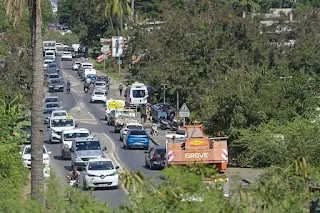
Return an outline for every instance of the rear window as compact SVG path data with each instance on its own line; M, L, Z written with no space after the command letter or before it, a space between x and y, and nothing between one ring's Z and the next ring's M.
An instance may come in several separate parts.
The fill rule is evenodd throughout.
M51 75L48 77L53 78L59 78L59 75Z
M45 98L45 103L52 102L59 102L59 99L57 98L47 98L46 100Z
M146 131L133 130L135 131L130 131L130 134L133 135L147 135Z
M96 92L93 94L98 95L104 95L106 93L102 92Z
M134 129L141 130L142 128L142 126L136 125L130 125L126 128L130 129Z
M53 116L67 116L67 113L65 112L55 112L54 111Z
M68 52L66 52L62 54L66 55L70 55L72 54Z
M165 154L166 152L166 150L164 149L156 149L155 152L157 154Z
M133 99L134 98L141 98L145 97L146 93L146 91L144 90L132 90Z
M57 104L46 104L46 108L48 108L59 107L59 105Z
M90 65L83 65L84 70L85 69L88 68L92 68L92 66Z
M46 52L46 55L54 55L54 53L52 52Z
M98 86L105 86L107 84L103 83L95 83L97 87Z
M58 66L54 63L50 63L49 65L48 63L48 67L56 67Z

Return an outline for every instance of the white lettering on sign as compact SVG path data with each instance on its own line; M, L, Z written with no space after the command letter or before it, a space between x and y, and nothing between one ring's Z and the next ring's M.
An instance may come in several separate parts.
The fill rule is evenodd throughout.
M192 158L209 158L209 153L185 153L185 158L189 158L187 159Z

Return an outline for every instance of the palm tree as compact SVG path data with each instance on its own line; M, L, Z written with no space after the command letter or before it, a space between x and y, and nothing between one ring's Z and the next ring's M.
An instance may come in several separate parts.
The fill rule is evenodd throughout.
M43 188L44 190L43 162L43 143L44 139L43 132L43 118L42 103L44 86L43 71L43 67L42 60L43 62L42 45L42 36L41 27L42 23L41 12L40 0L28 0L30 16L31 41L32 63L32 67L33 71L32 74L33 78L32 89L32 96L31 119L32 128L31 141L32 148L31 159L32 164L31 169L31 194L32 198L44 204ZM21 12L26 5L24 0L6 0L6 11L9 16L10 14L14 24L18 22L20 17Z
M120 35L122 35L123 29L123 12L130 14L131 13L131 9L128 3L131 1L129 0L105 0L105 14L109 16L110 16L110 23L113 30L113 24L112 19L114 16L120 19Z

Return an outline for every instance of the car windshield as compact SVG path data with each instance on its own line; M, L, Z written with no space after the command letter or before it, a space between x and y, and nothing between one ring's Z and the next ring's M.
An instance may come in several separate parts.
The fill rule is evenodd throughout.
M50 64L54 62L51 61L45 61L44 64Z
M130 135L147 135L146 131L139 130L141 131L137 130L133 130L135 131L130 131Z
M53 116L67 116L67 113L65 112L53 112Z
M24 154L31 154L32 148L30 147L26 147L24 151ZM43 154L46 154L46 151L44 147L43 150Z
M56 45L57 44L53 42L51 43L44 43L44 46L47 47L51 47Z
M95 83L96 86L105 86L107 84L103 83Z
M66 55L70 55L72 54L68 52L66 52L62 54Z
M46 52L45 55L48 56L53 56L55 54L52 52Z
M118 111L117 114L122 117L135 117L135 115L134 111Z
M95 78L97 76L93 74L88 74L87 77L90 78Z
M63 137L65 141L72 140L74 138L88 137L89 135L89 133L87 132L76 132L72 133L64 134Z
M103 92L96 92L93 94L98 95L105 95L105 93Z
M59 84L60 83L60 79L53 79L55 80L51 80L51 84Z
M59 99L57 98L46 98L45 101L45 103L52 102L59 102Z
M146 93L145 90L134 90L132 91L133 95L133 98L141 98L145 97Z
M92 68L92 65L83 65L84 70L85 69Z
M51 114L53 110L54 112L54 109L44 109L43 112L43 114Z
M72 119L53 119L51 123L51 126L54 127L67 127L74 126L74 120Z
M21 130L26 132L31 133L31 127L24 127L20 128Z
M49 78L59 78L59 75L49 75Z
M56 67L58 66L54 63L50 63L49 65L48 63L48 67Z
M136 125L128 125L127 128L129 129L133 129L142 130L142 126Z
M88 170L113 170L114 168L114 167L111 161L93 161L95 162L90 162L88 166Z
M50 103L52 104L48 103L50 104L46 104L46 108L55 108L59 107L59 104L57 103Z
M99 141L85 141L81 142L77 142L76 145L76 151L92 150L101 150L100 144Z

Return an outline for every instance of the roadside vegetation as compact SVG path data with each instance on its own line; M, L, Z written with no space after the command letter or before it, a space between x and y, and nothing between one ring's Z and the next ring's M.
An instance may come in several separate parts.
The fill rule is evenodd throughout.
M1 63L0 92L0 212L34 212L102 212L160 212L271 212L307 212L311 201L319 198L319 194L309 194L309 185L317 185L320 179L319 168L319 123L315 121L318 116L319 96L318 75L320 70L319 45L319 11L310 7L320 7L317 1L294 4L297 9L294 15L296 22L287 24L295 31L297 41L294 47L286 48L271 45L268 35L260 32L260 18L242 17L242 11L252 12L255 7L266 13L270 7L277 7L279 3L270 1L266 4L234 2L223 4L217 1L212 5L190 2L173 1L169 4L151 0L147 4L137 0L137 9L143 19L159 19L167 21L163 28L148 33L138 28L131 32L124 32L134 38L130 45L128 57L140 50L147 50L145 59L131 69L133 77L157 88L163 83L169 83L168 99L174 104L177 91L182 102L186 102L192 111L192 119L203 121L209 134L221 131L230 136L229 146L231 163L236 166L257 167L268 167L258 180L245 190L241 188L241 179L231 190L229 198L224 198L218 184L207 188L201 181L209 171L194 167L187 171L183 168L172 168L164 170L161 175L163 179L160 183L136 173L127 171L121 174L122 183L129 192L119 209L112 210L94 199L90 194L65 186L52 174L46 184L45 205L39 203L23 193L28 180L28 170L23 167L18 150L23 140L19 134L19 127L30 120L28 116L30 107L32 70L30 62L30 32L27 8L22 11L20 21L13 26L13 20L6 16L3 0L0 5L0 26L2 30L0 48ZM78 0L68 1L62 0L58 3L64 6L65 11L60 10L58 19L69 23L72 29L78 35L54 35L43 30L44 38L58 38L59 42L70 44L78 38L80 42L98 48L100 37L113 35L119 25L117 13L113 13L103 2ZM55 18L49 9L47 1L42 1L43 29ZM199 197L200 201L181 201Z

